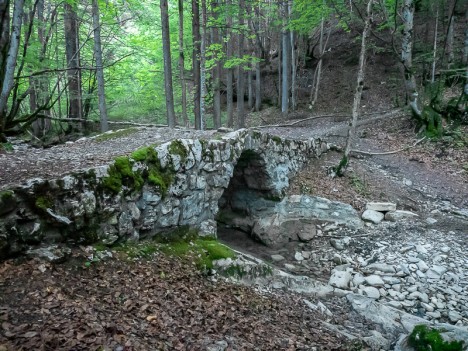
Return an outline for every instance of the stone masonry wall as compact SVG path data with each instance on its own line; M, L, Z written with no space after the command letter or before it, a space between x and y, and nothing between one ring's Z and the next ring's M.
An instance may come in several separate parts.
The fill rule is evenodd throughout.
M41 244L63 243L68 244L79 244L101 242L108 245L118 242L152 236L179 226L189 226L198 229L201 235L216 235L216 223L214 219L218 209L218 202L229 183L238 159L245 152L252 151L264 161L261 172L266 175L259 186L269 191L270 195L281 197L289 184L289 178L307 162L327 150L327 144L319 140L298 141L288 140L253 130L241 130L223 135L217 140L203 140L181 139L152 147L127 157L121 157L111 164L66 175L58 179L31 179L23 185L0 192L0 259L20 254ZM251 174L253 184L256 174Z

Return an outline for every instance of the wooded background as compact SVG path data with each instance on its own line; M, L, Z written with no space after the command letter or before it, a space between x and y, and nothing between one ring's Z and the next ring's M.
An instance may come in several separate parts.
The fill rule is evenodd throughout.
M386 78L395 80L394 90L404 91L403 97L394 106L408 104L423 129L430 134L440 133L446 121L467 121L466 107L468 92L468 4L459 0L288 0L197 0L123 1L85 0L52 1L42 0L0 0L0 140L6 142L6 135L28 133L39 139L48 139L51 135L80 134L91 132L88 121L99 121L101 132L109 129L108 121L126 121L188 126L197 128L244 127L250 115L267 107L277 107L286 119L296 109L318 112L317 101L336 97L323 96L323 77L336 74L332 68L324 71L324 65L333 59L338 46L356 47L358 54L351 51L343 64L357 76L354 103L358 109L362 97L356 98L365 88L366 57L384 57L387 63L399 66L399 71L389 72ZM351 113L353 101L346 102ZM338 83L344 77L334 76Z

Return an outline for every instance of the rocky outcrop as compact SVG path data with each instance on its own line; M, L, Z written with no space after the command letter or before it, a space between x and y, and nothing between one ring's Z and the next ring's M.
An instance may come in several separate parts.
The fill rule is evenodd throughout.
M0 192L0 259L20 253L39 243L89 243L99 241L106 244L152 236L179 226L194 227L209 235L215 233L213 220L218 210L218 202L231 180L238 162L242 159L242 175L247 186L275 198L281 197L289 182L289 177L297 171L309 160L327 150L327 145L319 140L297 141L287 140L252 130L242 130L220 135L217 140L180 139L156 146L146 147L126 156L117 157L113 163L72 173L56 179L31 179L23 185Z
M232 215L223 217L225 223L247 232L257 240L268 246L273 247L292 241L308 242L316 237L319 226L328 223L335 225L343 225L353 228L360 228L362 224L358 214L350 205L322 198L303 195L296 195L288 196L279 201L279 199L271 199L259 197L256 193L249 190L241 190L234 193L230 200Z

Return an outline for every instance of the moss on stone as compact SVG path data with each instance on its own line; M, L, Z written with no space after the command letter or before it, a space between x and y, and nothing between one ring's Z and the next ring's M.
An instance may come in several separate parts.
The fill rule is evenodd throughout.
M111 139L129 136L139 131L138 130L137 128L132 127L132 128L121 129L114 132L101 134L95 137L94 140L97 142L103 142Z
M446 342L442 337L439 330L433 328L429 329L426 325L418 325L414 327L412 332L408 338L408 345L413 347L417 351L463 351L463 341L456 341Z
M102 183L104 188L114 193L119 193L124 185L128 188L132 190L140 190L144 184L144 180L141 171L133 171L132 169L133 165L129 158L125 156L120 156L115 159L114 164L110 166L108 172L108 176L104 178Z
M277 144L282 144L282 140L281 137L277 136L271 136L271 140Z
M177 140L173 140L169 146L168 150L170 154L180 156L181 159L181 163L185 163L188 156L188 151L187 149L184 145L181 140L175 139Z
M147 146L149 147L144 147L137 150L133 152L130 156L132 159L138 162L149 164L159 163L158 154L156 150L155 151L154 146Z
M153 185L158 187L160 189L162 197L164 198L167 193L167 191L172 183L174 179L174 175L172 172L168 171L162 171L154 167L149 170L148 175L148 182Z
M46 210L53 207L54 203L52 198L48 195L41 195L37 197L35 201L35 205L38 209L46 211L44 210Z
M7 190L5 191L0 191L0 214L3 214L12 211L16 206L16 199L13 191Z
M0 191L0 201L5 202L13 199L14 197L14 192L9 190L5 190L7 191Z

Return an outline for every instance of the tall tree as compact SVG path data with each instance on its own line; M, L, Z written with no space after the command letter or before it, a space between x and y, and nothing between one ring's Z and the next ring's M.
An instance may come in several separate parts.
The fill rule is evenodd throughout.
M413 71L413 58L412 60L413 42L414 16L415 6L413 0L404 0L403 9L403 34L401 56L401 60L403 64L406 93L412 112L417 116L421 116L421 111L419 107L418 94L415 77Z
M67 66L67 73L69 97L68 112L68 117L75 119L82 119L82 98L81 77L80 58L79 35L78 21L77 17L76 8L70 2L64 2L64 16L65 38L65 43ZM78 129L82 129L84 124L78 125Z
M187 100L185 75L184 50L184 17L183 0L178 0L179 26L179 34L178 38L179 48L179 70L181 85L181 89L182 117L185 127L189 127L189 123L187 113Z
M243 64L239 64L237 68L237 116L238 114L237 127L240 128L244 128L245 126L244 98L245 92L245 78ZM245 0L239 0L239 9L238 22L239 26L238 45L238 57L242 60L244 56L244 20Z
M192 64L194 91L194 105L195 125L195 129L201 129L201 113L200 106L201 98L200 69L200 56L201 46L200 25L199 0L192 0L192 29L193 45Z
M282 3L282 14L283 18L282 39L282 56L281 89L282 90L281 95L281 110L283 115L287 115L289 111L289 87L290 67L291 69L290 62L291 57L290 50L290 36L289 32L287 28L288 22L288 1L284 0Z
M359 59L359 66L357 76L357 82L354 96L352 112L352 118L349 130L348 131L347 141L344 154L342 159L336 170L337 175L341 176L348 165L349 161L349 156L354 140L357 123L364 84L365 74L365 68L367 45L367 38L370 32L372 12L372 4L374 0L368 0L366 10L366 14L363 32L362 31L361 48Z
M164 67L165 94L167 123L170 128L174 128L176 123L173 94L172 71L171 55L170 44L169 19L168 12L168 0L160 0L162 35Z
M0 47L1 54L0 59L0 85L0 141L5 141L4 132L6 130L7 114L7 104L10 93L13 88L13 83L19 48L24 7L24 0L15 0L14 3L13 15L11 27L11 36L10 33L10 1L6 0L7 1L0 1L0 12L2 16L0 26L1 30Z
M233 72L230 66L226 68L226 95L227 123L228 127L234 127L233 98L233 83L234 85L233 76ZM226 15L227 19L227 25L226 34L227 38L226 47L226 56L227 60L231 59L233 55L233 35L232 26L233 24L231 10L232 12L232 0L226 0L226 7L227 11Z
M213 124L215 129L221 127L221 64L216 52L214 59L215 61L213 68L213 73L212 71L213 79ZM214 0L211 4L213 15L214 24L211 28L212 44L219 45L220 43L219 31L218 27L219 7L218 0Z
M101 132L105 132L109 129L108 126L108 121L106 101L105 94L105 87L103 66L103 62L101 42L101 37L100 18L98 2L97 0L92 0L92 12L93 16L94 36L94 53L96 60L96 72L98 91L98 101L100 116L100 122Z

